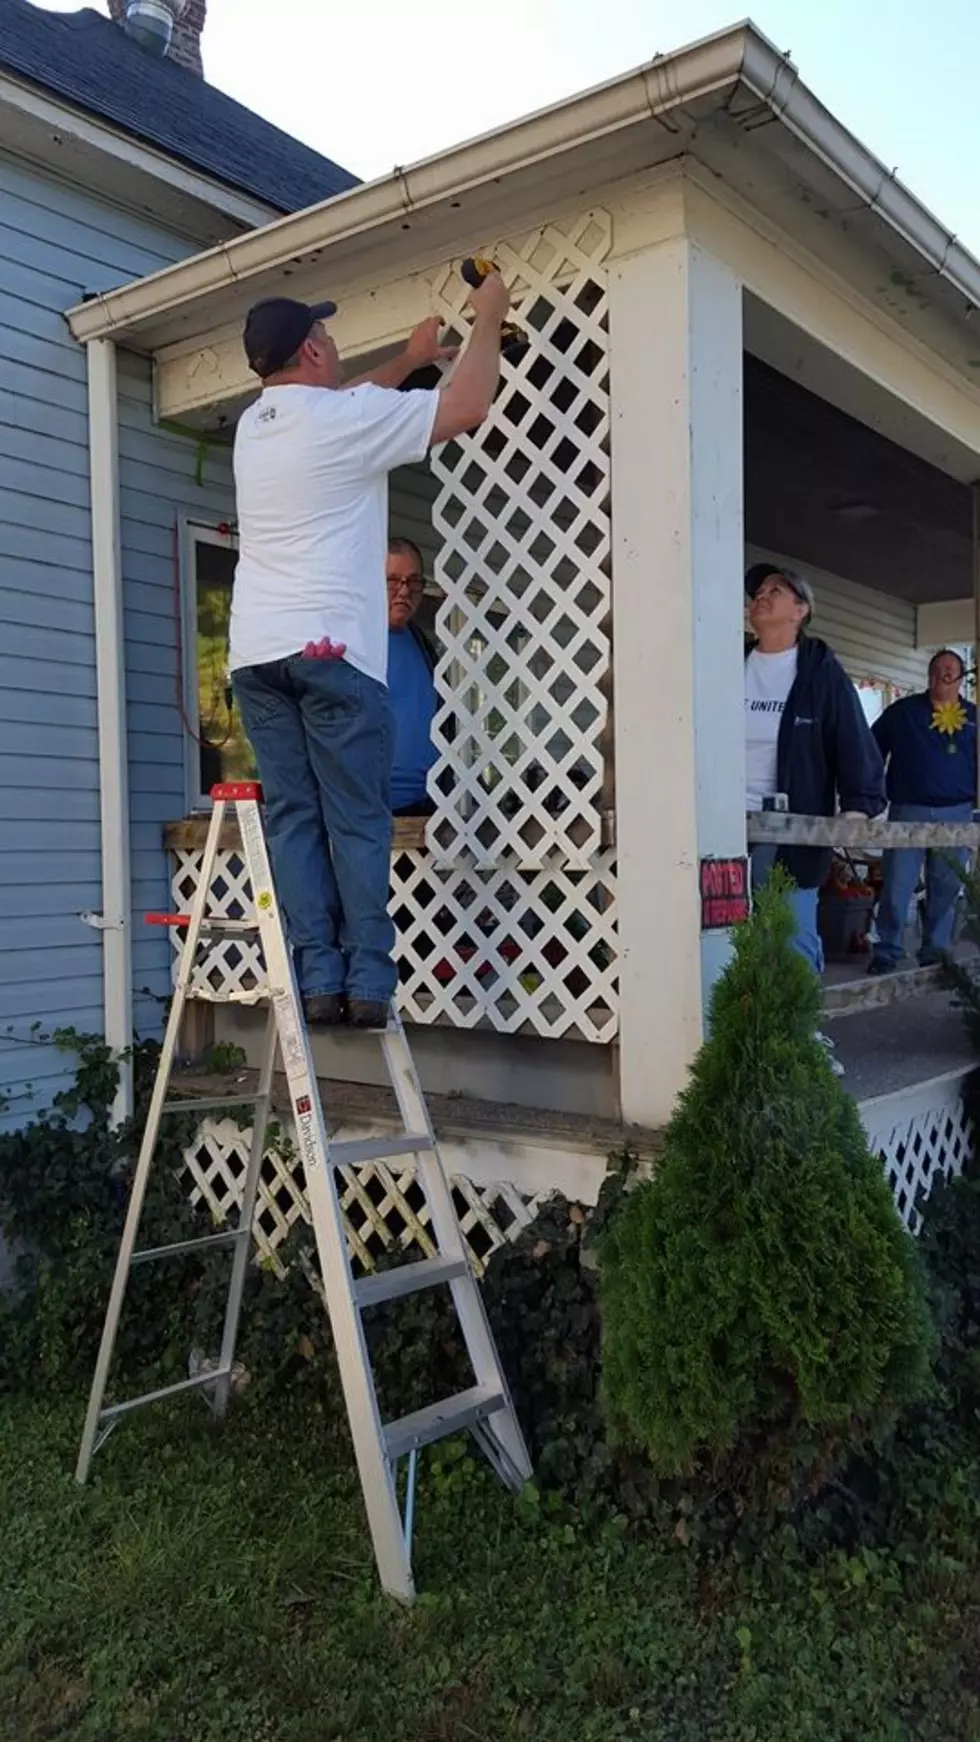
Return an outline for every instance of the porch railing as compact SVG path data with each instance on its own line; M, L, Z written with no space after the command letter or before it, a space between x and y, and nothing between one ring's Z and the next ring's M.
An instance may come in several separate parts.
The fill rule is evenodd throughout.
M749 845L764 844L833 847L855 850L868 849L875 853L889 849L961 847L975 850L980 844L980 821L965 821L957 823L910 822L879 819L810 816L781 812L759 812L749 816L747 833Z

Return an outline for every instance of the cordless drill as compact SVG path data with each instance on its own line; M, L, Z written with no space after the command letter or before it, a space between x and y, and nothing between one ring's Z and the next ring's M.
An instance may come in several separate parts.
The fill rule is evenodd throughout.
M502 323L501 334L501 355L510 363L516 363L528 349L529 339L523 329L514 322L507 320ZM491 272L499 270L494 262L484 257L467 257L461 264L461 276L471 288L477 288Z

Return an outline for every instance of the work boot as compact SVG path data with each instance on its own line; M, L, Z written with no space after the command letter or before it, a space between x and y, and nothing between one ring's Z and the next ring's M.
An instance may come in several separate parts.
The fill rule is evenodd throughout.
M336 1027L345 1023L346 1003L343 993L327 993L302 996L302 1006L305 1019L309 1027Z
M348 1001L347 1021L351 1028L365 1030L384 1029L388 1026L389 1006L387 1001L352 998Z
M873 954L868 964L867 972L870 977L882 977L898 971L899 964L889 958Z

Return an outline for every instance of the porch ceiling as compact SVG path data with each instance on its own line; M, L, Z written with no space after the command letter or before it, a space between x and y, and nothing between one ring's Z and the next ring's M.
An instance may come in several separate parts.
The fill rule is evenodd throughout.
M745 513L747 541L765 548L792 551L801 560L915 604L966 598L972 594L972 505L970 488L754 357L745 357Z

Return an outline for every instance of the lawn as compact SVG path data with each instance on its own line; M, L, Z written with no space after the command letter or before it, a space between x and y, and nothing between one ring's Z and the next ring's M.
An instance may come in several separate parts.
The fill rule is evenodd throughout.
M0 1582L0 1733L6 1742L378 1742L500 1742L510 1734L547 1742L900 1742L974 1742L980 1735L980 1462L968 1440L932 1453L920 1433L894 1478L886 1542L858 1548L819 1514L778 1532L753 1552L697 1550L682 1528L635 1534L611 1516L588 1524L534 1494L515 1501L456 1445L430 1453L421 1477L415 1562L422 1596L409 1613L379 1595L344 1428L307 1393L281 1401L266 1394L242 1398L222 1430L192 1398L123 1423L98 1458L90 1488L79 1491L71 1476L84 1406L80 1396L43 1404L20 1395L0 1400L0 1492L4 1496Z

